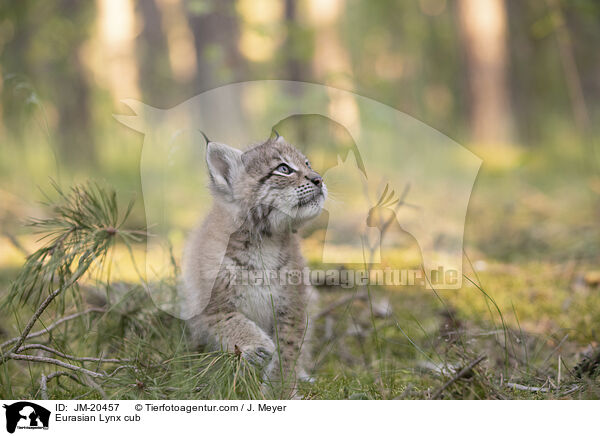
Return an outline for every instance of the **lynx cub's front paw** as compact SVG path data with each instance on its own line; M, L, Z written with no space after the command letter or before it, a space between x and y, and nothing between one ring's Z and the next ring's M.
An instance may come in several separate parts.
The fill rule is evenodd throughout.
M267 366L271 360L276 348L273 343L269 338L261 343L257 344L251 344L238 346L236 345L237 351L238 349L242 357L252 364L260 368Z

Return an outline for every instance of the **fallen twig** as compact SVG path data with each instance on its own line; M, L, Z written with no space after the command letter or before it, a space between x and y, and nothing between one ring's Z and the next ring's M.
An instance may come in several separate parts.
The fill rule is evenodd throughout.
M90 313L104 313L107 311L105 309L97 308L92 308L76 313L72 314L60 319L41 330L30 334L25 337L25 341L31 339L44 335L65 322L72 320ZM0 348L3 348L9 345L16 343L20 338L20 336L11 339L1 344Z
M51 364L82 373L94 377L102 378L106 377L106 374L103 374L89 370L85 368L63 362L57 359L45 357L19 354L11 353L6 354L7 361L9 359L26 361Z
M540 387L535 387L527 386L516 383L509 383L511 382L507 383L506 382L506 386L517 390L533 392L548 392L549 390L548 388Z
M80 381L77 377L70 373L65 371L57 371L46 376L42 373L40 381L40 392L43 400L48 400L47 388L47 384L51 379L60 377L61 376L66 376L72 379L78 383L85 386L85 384Z
M41 396L43 400L48 400L47 387L47 377L42 373L40 381L40 386Z
M573 385L571 388L566 391L562 392L560 395L561 398L571 394L581 389L583 387L579 385Z
M470 363L465 367L458 372L452 379L447 382L433 395L432 399L438 399L447 388L464 376L471 372L473 368L485 359L486 359L486 355L481 355Z
M41 344L30 344L20 347L20 352L32 349L40 349L54 354L58 356L69 360L85 362L112 363L122 363L131 362L131 360L129 359L99 358L95 357L79 357L65 354L59 351L45 345Z

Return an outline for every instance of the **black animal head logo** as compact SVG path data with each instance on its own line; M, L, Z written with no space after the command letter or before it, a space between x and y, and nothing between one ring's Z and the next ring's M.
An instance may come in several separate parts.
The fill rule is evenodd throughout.
M9 405L4 405L6 416L6 428L9 434L14 432L18 425L23 428L42 428L47 429L49 425L49 421L51 412L43 407L33 403L24 401L20 401Z

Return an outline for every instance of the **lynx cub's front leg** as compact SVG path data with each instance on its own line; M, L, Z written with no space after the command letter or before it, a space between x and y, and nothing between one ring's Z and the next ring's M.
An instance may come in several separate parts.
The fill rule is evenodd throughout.
M207 145L207 162L214 201L213 207L201 227L194 231L187 243L183 261L183 275L186 309L194 315L188 322L192 335L198 342L216 350L239 351L245 359L260 367L266 367L264 383L279 386L283 398L293 395L297 377L305 378L310 358L307 311L309 306L311 288L305 283L290 284L284 281L266 285L234 280L238 273L250 272L267 277L281 277L280 272L287 271L299 272L305 267L295 229L320 213L327 191L319 174L312 170L308 161L298 150L278 136L244 152L210 141Z
M250 362L260 367L266 366L270 362L275 351L275 345L269 336L252 321L242 314L238 312L218 312L204 318L205 330L207 337L207 342L211 344L215 349L220 349L231 352L241 352L242 357L246 359Z
M309 340L306 328L307 327L306 316L303 321L297 314L287 313L280 313L277 320L276 349L273 359L267 371L268 377L268 382L272 391L276 397L283 398L288 398L296 395L296 380L306 378L306 372L307 358L310 354L309 349Z

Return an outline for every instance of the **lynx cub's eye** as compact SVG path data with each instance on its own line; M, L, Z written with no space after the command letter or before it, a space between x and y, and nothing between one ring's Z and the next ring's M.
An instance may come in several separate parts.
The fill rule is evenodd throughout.
M275 172L279 173L283 175L289 175L294 171L286 164L281 164L276 168Z
M309 161L307 159L305 163L309 169L313 169L312 168Z

